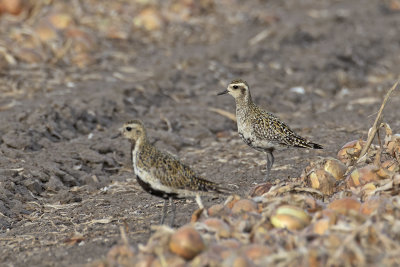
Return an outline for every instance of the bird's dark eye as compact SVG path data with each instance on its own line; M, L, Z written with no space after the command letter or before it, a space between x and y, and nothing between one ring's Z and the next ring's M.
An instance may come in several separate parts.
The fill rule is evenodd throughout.
M132 128L128 126L129 127L126 127L127 132L128 131L131 131L132 129Z
M238 85L234 85L233 88L234 89L238 89L239 88Z

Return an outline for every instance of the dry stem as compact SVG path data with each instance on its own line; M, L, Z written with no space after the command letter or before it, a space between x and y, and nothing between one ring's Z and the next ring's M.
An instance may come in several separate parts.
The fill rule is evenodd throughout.
M363 148L361 152L358 160L357 163L359 163L368 150L371 145L374 138L379 128L378 124L380 122L383 110L391 94L397 86L400 80L399 78L396 82L387 93L378 112L377 116L373 125L371 128L372 129L370 134L368 137L366 144Z

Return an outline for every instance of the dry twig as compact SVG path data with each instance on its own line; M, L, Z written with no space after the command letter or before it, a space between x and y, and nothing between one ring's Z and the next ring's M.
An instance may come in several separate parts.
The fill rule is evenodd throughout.
M400 80L399 78L394 85L392 87L387 93L378 112L377 116L373 125L371 128L371 131L368 137L366 144L363 148L360 154L359 158L357 162L358 164L362 159L363 157L366 153L371 145L374 138L379 128L381 118L383 110L391 94L397 86Z
M221 109L215 108L209 108L210 111L217 113L232 120L232 121L236 122L236 118L235 114L232 113Z

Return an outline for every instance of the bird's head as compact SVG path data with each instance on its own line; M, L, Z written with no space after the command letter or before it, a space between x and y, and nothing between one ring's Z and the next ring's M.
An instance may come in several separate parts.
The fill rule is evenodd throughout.
M120 128L120 130L124 137L134 142L135 142L142 138L145 138L146 134L145 129L143 123L139 120L133 120L124 124L122 128Z
M245 81L238 79L239 80L234 80L230 83L225 91L218 93L218 95L228 94L232 95L235 99L239 99L248 97L250 95L249 88L249 87L246 81Z

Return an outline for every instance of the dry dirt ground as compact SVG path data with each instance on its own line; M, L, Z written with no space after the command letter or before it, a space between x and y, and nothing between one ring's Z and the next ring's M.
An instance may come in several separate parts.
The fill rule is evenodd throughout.
M254 102L276 114L300 134L324 146L324 151L288 150L277 153L272 175L276 180L299 176L310 159L320 156L334 156L345 142L366 137L384 94L397 77L400 69L400 9L397 1L280 0L262 1L151 1L150 8L141 1L99 1L38 1L39 8L31 7L33 15L17 19L4 13L0 19L3 37L1 44L16 61L6 58L1 69L0 125L0 266L67 266L84 264L100 258L120 239L120 226L124 227L133 245L146 241L150 233L150 225L159 223L162 201L143 192L137 183L129 164L129 144L125 139L111 139L125 120L138 118L144 121L151 140L160 148L176 155L206 178L226 185L245 196L254 185L263 181L265 162L264 155L247 147L237 136L235 122L212 109L235 113L234 99L229 96L216 96L233 78L243 78L250 84ZM72 16L74 27L83 28L92 38L89 60L83 62L66 59L72 55L66 52L53 61L54 51L45 47L42 58L26 59L11 48L21 44L12 42L16 29L34 28L38 20L60 10ZM400 131L399 106L400 94L398 90L393 95L384 112L384 119L396 133ZM176 226L187 223L196 205L193 200L178 202ZM155 27L143 25L132 19L143 14L145 8L153 11ZM104 34L101 27L113 23L117 37ZM207 199L206 206L224 199ZM108 23L102 24L94 19L100 17Z

